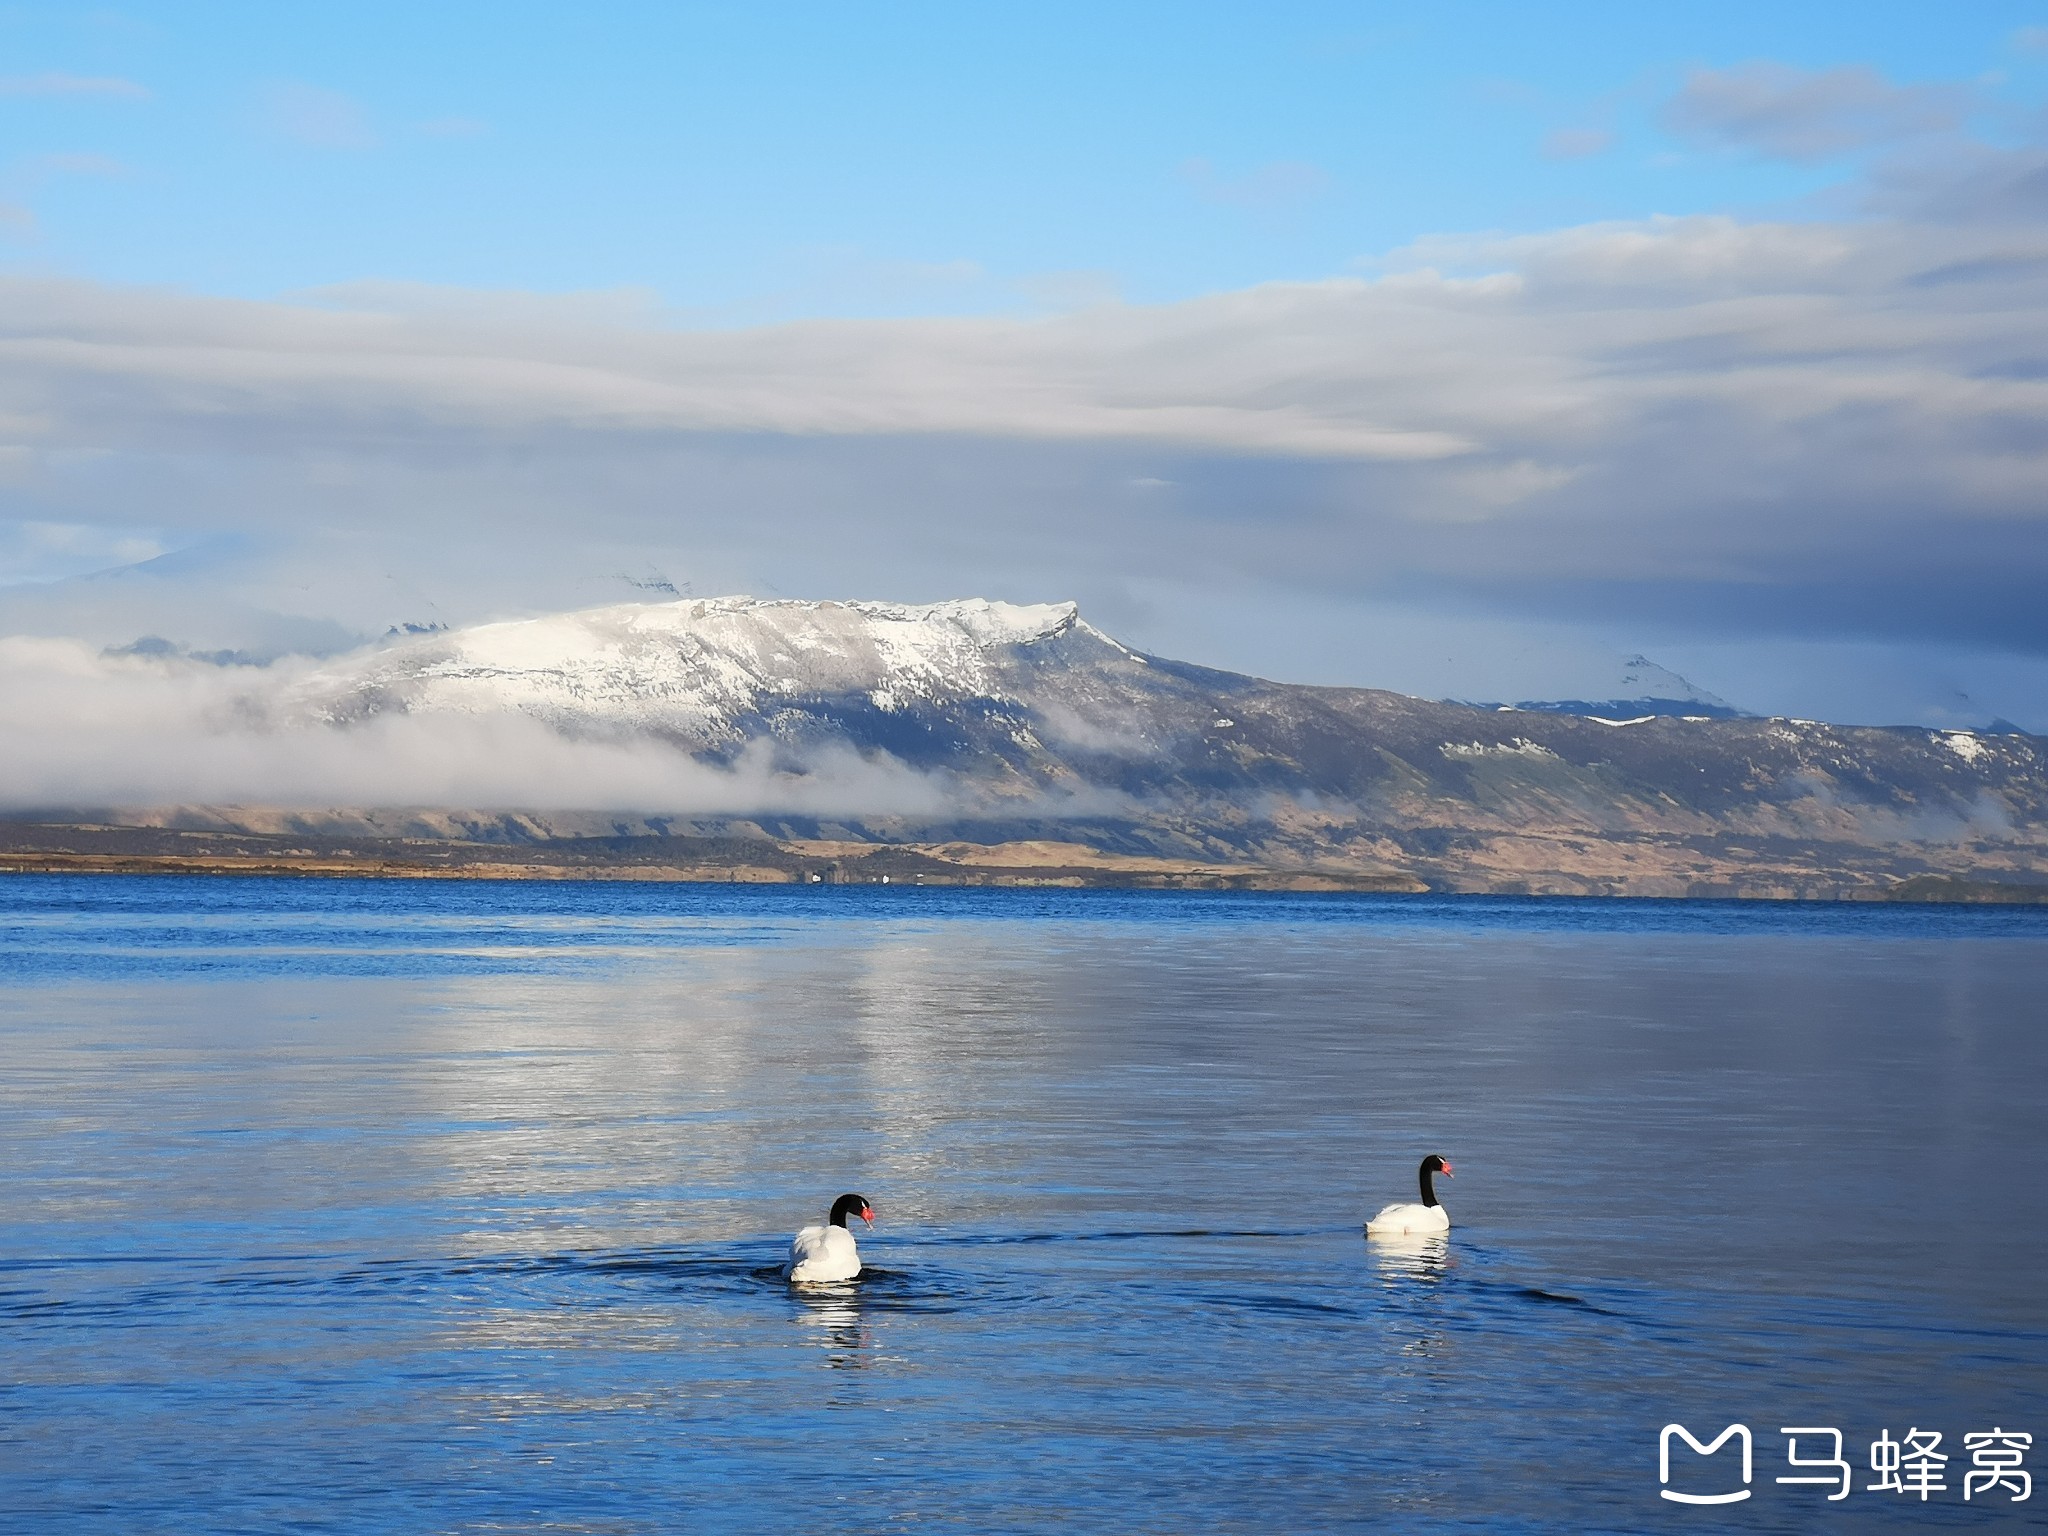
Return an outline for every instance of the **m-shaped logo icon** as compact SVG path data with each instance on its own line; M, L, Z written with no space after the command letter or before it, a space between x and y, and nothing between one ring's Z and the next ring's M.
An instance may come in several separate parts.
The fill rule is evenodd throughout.
M1660 1487L1660 1497L1676 1502L1698 1505L1728 1504L1745 1500L1751 1496L1752 1464L1752 1437L1747 1425L1731 1424L1709 1443L1702 1443L1683 1425L1671 1422L1661 1430L1659 1458L1660 1484L1669 1485L1671 1445L1674 1436L1682 1438L1693 1451L1703 1456L1713 1455L1732 1437L1740 1439L1742 1489L1722 1494L1695 1494L1676 1491L1667 1486Z

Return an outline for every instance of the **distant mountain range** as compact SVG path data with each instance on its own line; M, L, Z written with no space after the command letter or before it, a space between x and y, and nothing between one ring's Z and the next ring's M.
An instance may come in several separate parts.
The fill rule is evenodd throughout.
M1611 724L1639 724L1648 716L1671 716L1686 719L1733 718L1749 713L1691 684L1688 680L1638 654L1624 662L1616 693L1599 700L1580 699L1519 702L1511 706L1492 705L1480 706L1579 715Z
M241 831L527 843L555 838L774 840L862 856L878 847L1056 847L1079 859L1181 860L1306 873L1393 888L1669 895L1833 895L1930 875L1989 882L2048 883L2048 740L2021 734L1851 727L1745 716L1638 657L1639 697L1510 708L1434 702L1380 690L1286 685L1140 654L1088 624L1072 604L800 602L729 598L626 605L452 631L405 634L331 662L270 703L274 730L356 730L389 716L522 714L573 740L656 745L702 765L751 765L796 778L851 760L902 771L933 788L935 811L693 817L655 806L593 811L566 780L554 803L486 813L456 809L285 811L157 808L120 819Z

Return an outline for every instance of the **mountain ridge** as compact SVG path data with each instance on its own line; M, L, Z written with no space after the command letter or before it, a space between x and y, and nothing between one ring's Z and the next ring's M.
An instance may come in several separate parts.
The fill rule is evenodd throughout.
M1612 718L1434 702L1382 690L1291 685L1142 654L1092 626L1073 603L1014 605L973 598L926 605L730 597L637 603L404 637L329 661L242 707L268 731L340 743L386 723L518 717L562 742L656 754L650 761L721 774L759 803L591 806L566 779L555 796L493 811L300 809L143 808L119 814L257 831L355 824L371 835L462 840L590 836L739 837L904 846L1070 844L1110 856L1305 871L1445 889L1652 895L1798 895L1871 890L1915 877L2022 882L2048 876L2048 741L2035 737L1722 715ZM851 765L890 778L896 801L792 810L789 795Z

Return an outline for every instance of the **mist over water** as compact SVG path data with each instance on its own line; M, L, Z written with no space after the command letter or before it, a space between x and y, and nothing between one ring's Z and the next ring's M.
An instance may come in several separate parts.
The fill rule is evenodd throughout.
M2048 1136L2034 1107L2047 1058L2048 911L1298 896L18 877L0 887L0 1505L28 1530L225 1530L1298 1529L1709 1529L2022 1527L2037 1506L1961 1501L1965 1432L2048 1429ZM1675 1419L1706 1437L1739 1420L1756 1432L1754 1498L1707 1513L1658 1501L1657 1430ZM775 1272L790 1233L850 1189L877 1206L860 1283L795 1295ZM1945 1432L1950 1488L1926 1504L1863 1491L1868 1441L1915 1425ZM1448 1241L1368 1244L1358 1227L1383 1202L1410 1198L1427 1151L1450 1156ZM1838 1425L1859 1474L1847 1503L1778 1484L1785 1424Z

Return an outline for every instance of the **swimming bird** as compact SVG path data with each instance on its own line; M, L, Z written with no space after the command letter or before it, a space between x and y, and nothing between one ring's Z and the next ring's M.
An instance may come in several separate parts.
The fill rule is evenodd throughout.
M1453 1177L1452 1165L1439 1155L1432 1154L1422 1160L1419 1170L1421 1202L1388 1204L1367 1222L1365 1230L1368 1235L1423 1234L1448 1232L1450 1225L1447 1212L1438 1202L1433 1185L1433 1175L1439 1171L1446 1177Z
M832 1207L826 1224L803 1227L793 1238L783 1278L796 1284L847 1281L859 1277L862 1267L855 1241L847 1226L848 1216L857 1215L871 1227L875 1215L865 1196L850 1193L840 1196Z

